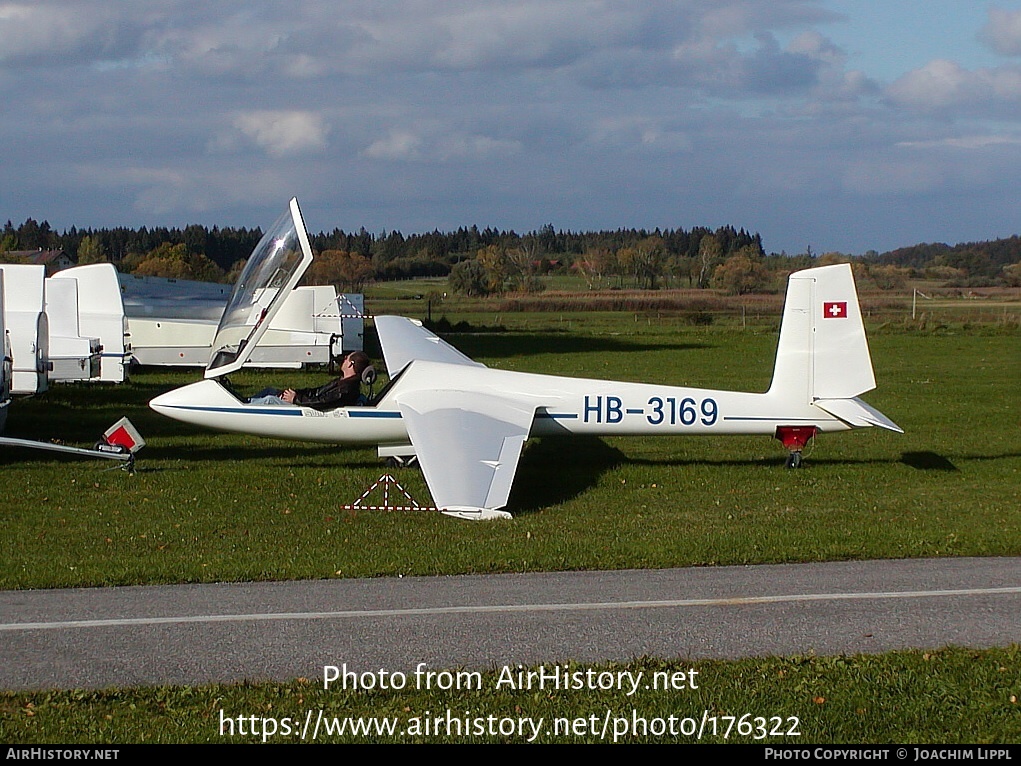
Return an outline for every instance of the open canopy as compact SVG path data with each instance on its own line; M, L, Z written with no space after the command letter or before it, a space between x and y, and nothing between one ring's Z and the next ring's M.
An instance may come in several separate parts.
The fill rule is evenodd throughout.
M312 250L297 201L292 197L288 209L264 235L252 253L228 300L214 339L205 378L213 378L236 371L247 361L258 341L313 259Z

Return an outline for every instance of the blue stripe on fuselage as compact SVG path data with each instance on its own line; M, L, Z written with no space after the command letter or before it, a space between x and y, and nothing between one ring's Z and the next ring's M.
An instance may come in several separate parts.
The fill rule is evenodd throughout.
M169 408L183 410L216 412L246 414L259 414L293 416L301 416L302 412L301 408L273 406L263 408L257 407L224 407L202 406L180 405L165 405Z

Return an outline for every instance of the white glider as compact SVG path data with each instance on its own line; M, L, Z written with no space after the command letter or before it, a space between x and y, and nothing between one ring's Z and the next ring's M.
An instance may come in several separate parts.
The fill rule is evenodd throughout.
M436 506L446 514L473 519L509 518L506 506L524 442L531 436L689 434L763 434L779 439L790 452L789 467L800 465L802 448L815 434L876 426L902 433L896 424L857 397L876 386L851 268L846 264L809 269L790 275L772 383L766 393L749 393L541 375L492 369L467 357L414 320L390 316L376 317L375 323L391 381L370 404L322 411L303 406L246 404L220 382L220 377L239 368L280 305L313 258L296 200L291 200L290 209L258 244L224 311L205 380L166 393L150 401L153 410L179 420L216 429L307 441L378 445L381 455L417 456Z

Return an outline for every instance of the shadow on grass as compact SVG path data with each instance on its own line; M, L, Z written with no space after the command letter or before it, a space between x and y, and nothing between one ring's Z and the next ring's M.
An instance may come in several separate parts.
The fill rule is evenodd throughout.
M920 452L918 453L903 453L899 460L891 457L859 458L846 458L806 457L799 470L809 469L813 466L891 465L900 463L919 470L933 470L951 472L959 471L956 465L947 458L932 452ZM624 462L639 465L674 467L679 468L698 466L746 467L752 466L785 468L786 456L768 456L760 458L715 459L683 458L654 459L646 458L624 458ZM965 454L954 456L957 461L987 461L1006 460L1021 457L1021 453L1002 453L981 455L977 454Z
M770 457L754 458L754 457L730 459L694 458L667 458L659 459L627 457L623 461L634 465L681 468L701 466L740 467L784 467L786 462L786 456ZM826 461L810 461L806 459L802 466L807 466L814 462L822 463Z
M151 433L158 430L163 436L167 431L160 422L150 416L151 411L125 406L70 406L65 403L15 402L10 413L4 435L15 438L54 442L76 446L91 446L101 439L105 431L122 417L127 416L147 441ZM180 433L196 433L192 431Z
M608 445L601 439L589 436L577 436L568 441L556 438L540 439L530 442L522 456L508 503L508 509L515 515L533 513L547 507L565 502L591 489L596 485L601 474L628 461L624 453Z
M103 432L122 417L127 416L146 439L150 433L196 433L195 429L182 431L168 428L173 422L158 415L148 408L148 402L157 395L194 380L194 376L175 373L170 377L163 375L142 376L123 384L63 384L51 386L48 391L36 396L15 399L10 406L5 435L16 438L66 443L75 446L91 446L102 437Z
M275 446L240 448L234 446L219 448L213 446L197 449L192 447L174 446L153 447L148 445L136 454L137 470L149 473L193 470L193 461L207 461L212 464L232 464L249 460L264 461L291 458L290 462L279 464L279 469L315 467L329 469L340 467L323 464L323 459L331 457L339 448L313 447L296 443L292 446ZM89 461L88 457L64 454L18 446L0 448L0 465L23 463L72 462ZM53 443L88 449L92 447L94 442L74 442L61 440ZM173 462L179 460L188 461L180 466ZM110 460L97 460L98 463L110 464ZM365 462L364 467L371 466L371 462ZM352 467L351 463L345 463L345 467Z
M907 452L903 453L900 462L910 467L920 470L957 471L958 469L950 460L943 456L933 452L926 451L924 452Z
M344 454L347 448L335 446L297 442L286 444L268 442L264 445L256 444L239 447L235 444L220 446L214 444L200 447L167 445L151 449L147 447L139 456L140 461L146 457L154 461L165 460L208 461L214 463L234 463L247 461L288 460L279 467L303 468L316 467L331 469L344 467L361 467L360 462L353 466L350 459L334 464L329 463L330 458L351 457ZM366 466L380 462L373 454L371 463L365 462Z

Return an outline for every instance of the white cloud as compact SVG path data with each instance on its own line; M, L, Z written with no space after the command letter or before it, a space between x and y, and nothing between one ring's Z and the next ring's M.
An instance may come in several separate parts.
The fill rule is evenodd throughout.
M519 141L498 139L482 135L449 135L439 140L436 145L436 156L440 161L461 160L487 160L496 157L510 156L521 151L522 147Z
M915 149L937 149L946 148L970 150L978 150L1004 146L1014 146L1021 145L1021 137L1008 135L971 135L929 140L898 142L897 146Z
M78 25L72 15L63 13L58 9L19 3L6 3L0 6L0 61L18 56L35 54L41 51L65 49L76 44L84 36L91 31Z
M526 2L477 7L439 15L433 22L436 45L431 57L435 65L457 69L488 68L494 66L554 66L566 64L591 51L611 44L633 31L636 18L635 13L615 12L601 2L560 3Z
M146 43L149 30L161 24L164 17L161 2L127 4L103 2L99 0L36 0L32 2L0 2L0 65L7 67L25 66L57 68L116 62L119 66L135 59L147 64Z
M661 119L639 116L604 117L597 120L591 130L588 142L601 150L626 151L648 151L672 153L687 152L692 149L691 139L687 132L675 129L667 125Z
M369 159L389 161L413 161L444 162L461 160L478 161L519 153L522 149L521 143L515 140L499 139L484 135L442 131L439 125L430 125L415 132L408 129L396 128L389 130L387 135L374 141L361 154Z
M797 35L783 48L768 27L751 35L751 40L735 37L702 35L681 41L671 50L672 66L668 81L677 86L687 86L706 96L756 100L765 95L784 95L809 99L853 101L878 91L878 86L862 72L846 70L847 56L842 49L817 31L811 30Z
M989 20L980 33L980 38L990 46L995 52L1008 56L1021 56L1021 11L1009 11L997 8L988 9Z
M887 96L895 104L926 110L971 105L984 105L1013 104L1021 99L1021 69L1014 67L987 68L972 71L964 69L956 62L943 59L937 59L903 76L889 86Z
M395 161L417 159L420 155L421 140L413 133L409 131L396 129L390 131L386 137L378 139L372 143L364 150L363 154L371 159Z
M313 112L305 111L285 111L261 110L241 113L236 116L233 124L241 133L273 157L320 151L325 148L329 130L322 116Z
M165 24L153 30L153 47L185 71L191 70L200 75L227 76L250 78L262 76L281 65L278 48L284 36L300 28L300 15L288 20L272 18L273 3L252 3L235 12L219 13L207 19L201 14L188 15ZM291 63L292 57L284 56L283 66Z
M969 84L973 79L970 73L963 69L955 62L943 59L939 59L930 62L920 69L912 71L895 81L888 89L888 94L893 101L905 105L921 107L940 107L960 103L970 97Z
M756 35L769 41L773 32L839 18L812 0L653 0L637 3L606 0L421 0L414 2L347 2L341 14L334 3L321 0L266 0L199 11L179 0L164 0L162 15L148 20L147 53L199 75L248 80L270 76L303 79L337 76L381 78L401 74L497 73L505 77L535 72L564 73L569 79L605 84L644 84L652 82L773 91L814 82L820 66L843 67L842 54L818 34L814 41L802 37L787 51L771 50L765 44L750 55L734 44ZM125 20L141 14L134 10L122 10Z
M286 3L275 0L234 5L222 13L183 14L154 30L155 47L181 64L196 71L219 75L247 76L272 70L293 77L309 77L335 73L359 76L399 72L462 71L564 66L582 55L624 43L633 44L648 29L653 10L600 0L514 0L510 2L438 2L426 0L411 3L347 2L340 11L335 3L309 0Z

